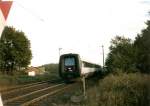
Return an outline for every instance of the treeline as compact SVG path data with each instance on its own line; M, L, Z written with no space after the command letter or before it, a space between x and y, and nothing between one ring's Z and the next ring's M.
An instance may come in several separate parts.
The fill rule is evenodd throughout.
M46 72L52 75L53 75L57 76L58 74L58 64L52 63L50 64L46 64L41 66L44 67Z
M135 72L150 73L150 21L149 19L146 23L147 27L141 31L141 33L137 35L134 41L133 42L130 38L126 38L123 36L116 36L115 38L111 40L111 45L109 49L110 51L110 53L109 53L105 63L107 67L108 71L113 72L127 72L125 73Z
M6 26L0 38L0 72L8 74L13 74L15 70L16 71L21 70L27 67L30 63L32 57L32 53L30 47L30 42L23 32L21 31L19 31L12 27L10 27Z
M107 69L110 74L99 80L99 83L94 87L87 91L87 95L86 106L150 106L150 83L149 85L150 79L150 28L150 21L149 19L146 23L147 27L141 31L141 33L137 35L134 41L129 38L125 38L124 36L117 36L113 39L111 41L110 51L106 60L105 64Z

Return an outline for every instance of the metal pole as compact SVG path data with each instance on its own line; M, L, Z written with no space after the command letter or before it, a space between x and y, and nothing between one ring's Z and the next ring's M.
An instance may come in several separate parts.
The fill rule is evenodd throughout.
M86 97L86 89L85 85L86 87L85 80L85 76L82 76L82 80L83 88L83 93L85 99Z
M62 49L63 48L59 48L59 58L61 54L62 53L60 53Z
M102 48L103 58L103 70L104 68L104 46L102 44Z

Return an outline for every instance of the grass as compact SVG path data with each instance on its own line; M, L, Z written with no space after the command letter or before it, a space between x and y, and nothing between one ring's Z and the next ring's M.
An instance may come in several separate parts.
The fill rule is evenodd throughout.
M26 75L22 75L18 74L14 75L13 76L0 74L0 91L4 89L6 89L10 87L12 87L18 85L27 84L41 81L45 81L49 80L58 79L58 76L51 74L53 75L46 73L48 74L34 76L34 77Z
M129 74L122 73L115 75L111 74L102 79L97 79L99 78L86 80L86 99L84 99L80 102L79 103L75 103L71 101L71 97L74 96L79 97L77 96L83 95L82 88L82 84L80 84L77 86L75 86L71 89L66 90L65 93L55 96L57 97L50 98L45 101L48 105L52 105L52 103L56 105L65 106L150 106L150 75L146 75L138 73L133 74Z
M139 73L133 74L124 74L122 73L118 75L110 75L106 77L102 80L100 80L98 86L96 86L91 89L87 91L88 98L86 102L86 106L150 106L150 75L144 75Z
M86 92L87 98L79 103L72 103L69 99L73 96L78 96L83 94L81 84L78 86L76 86L71 89L67 90L65 94L62 94L53 98L54 100L51 99L51 98L44 103L50 104L54 103L56 104L60 104L66 106L112 106L150 106L150 75L143 74L139 73L132 73L128 74L124 73L120 73L116 75L111 74L102 79L97 79L97 78L92 81L92 80L87 81L87 83L86 88L87 86ZM3 82L7 83L7 84L11 83L22 84L32 82L46 80L50 80L48 79L53 78L49 76L51 75L33 77L25 76L19 76L15 77L7 76L1 76L0 74L0 83Z

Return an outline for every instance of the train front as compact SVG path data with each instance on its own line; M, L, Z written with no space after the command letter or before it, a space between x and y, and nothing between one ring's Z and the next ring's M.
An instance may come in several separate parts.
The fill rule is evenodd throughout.
M60 56L59 65L59 73L60 77L64 79L66 81L72 81L79 77L80 77L80 71L81 73L80 69L81 71L80 62L80 58L78 54L65 54Z

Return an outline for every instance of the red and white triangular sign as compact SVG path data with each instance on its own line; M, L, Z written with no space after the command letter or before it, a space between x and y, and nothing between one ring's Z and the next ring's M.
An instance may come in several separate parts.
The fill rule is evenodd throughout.
M2 1L0 0L0 37L1 35L1 34L6 23L7 18L12 4L12 1Z
M13 1L0 1L0 8L2 12L5 19L6 20L8 16L10 8L11 8L12 2Z

